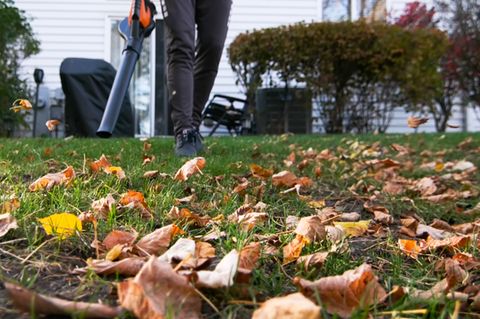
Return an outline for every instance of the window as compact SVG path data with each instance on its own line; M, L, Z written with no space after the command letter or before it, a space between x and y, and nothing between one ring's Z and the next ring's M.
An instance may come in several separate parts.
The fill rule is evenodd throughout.
M323 18L324 21L337 21L354 20L363 18L370 22L373 21L385 21L387 17L386 6L386 0L323 0L322 6Z
M154 59L154 54L152 54L153 43L152 36L145 39L143 43L143 49L140 58L137 63L132 79L130 83L129 92L130 99L134 107L135 132L135 136L153 136L153 107L149 107L155 104L151 102L154 100L154 82L152 72L152 66ZM122 52L126 43L118 31L118 26L121 19L111 19L110 26L111 41L110 59L112 64L117 70L120 64Z

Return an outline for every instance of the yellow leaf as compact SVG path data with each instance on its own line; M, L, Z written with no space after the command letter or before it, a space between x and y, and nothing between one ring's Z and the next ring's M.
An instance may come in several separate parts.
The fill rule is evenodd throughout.
M362 221L354 222L334 222L333 224L337 227L339 227L344 230L344 231L347 235L354 236L360 236L364 234L368 229L371 220L360 220Z
M440 172L444 170L445 166L445 164L441 162L437 162L436 161L435 166L434 168L436 172Z
M82 231L82 225L80 219L76 216L72 214L68 213L57 213L59 214L54 214L39 220L47 234L52 235L50 234L57 235L60 239L64 239L74 234L76 230Z
M122 244L118 244L111 248L106 255L105 259L111 261L115 261L121 255L124 245Z

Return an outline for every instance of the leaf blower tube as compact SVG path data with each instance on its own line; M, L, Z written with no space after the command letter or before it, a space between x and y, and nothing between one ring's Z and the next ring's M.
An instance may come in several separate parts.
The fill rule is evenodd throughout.
M120 113L121 107L126 95L137 62L140 56L144 39L150 35L155 26L153 17L156 13L155 6L148 0L133 0L128 21L128 26L126 19L120 24L120 29L123 36L127 38L127 43L122 55L121 63L115 77L100 125L96 133L98 137L106 138L111 137Z

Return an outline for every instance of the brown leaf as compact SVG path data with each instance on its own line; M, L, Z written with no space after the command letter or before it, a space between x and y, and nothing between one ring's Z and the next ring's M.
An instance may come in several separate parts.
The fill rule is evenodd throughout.
M58 126L61 122L59 120L55 119L53 120L49 120L44 124L46 125L48 130L51 131L55 130L56 126Z
M432 250L442 248L447 248L451 250L453 250L460 249L465 247L470 243L471 239L469 236L465 236L464 235L460 236L455 236L444 239L438 240L440 239L433 239L430 235L427 239L427 247Z
M20 201L18 198L14 197L0 204L0 214L11 213L19 208L20 208Z
M137 257L130 257L118 261L98 260L87 260L87 266L84 268L75 269L77 270L73 271L77 274L85 274L89 270L94 272L98 275L119 275L131 277L136 275L144 265L146 261L145 259Z
M47 174L33 182L29 187L29 190L33 192L41 190L46 190L46 191L50 190L53 186L58 185L66 185L70 184L75 177L75 172L72 166L68 166L66 169L58 173L53 173Z
M326 238L326 233L325 228L320 217L318 216L310 216L301 218L295 230L296 235L302 235L309 242L315 242L323 240Z
M184 232L174 224L171 224L158 229L151 233L141 238L135 245L134 249L138 255L143 256L150 255L154 255L158 256L164 253L170 245L171 239L176 235Z
M258 261L260 257L261 249L261 244L258 242L253 242L242 248L240 252L239 262L238 266L239 270L243 273L251 273L257 266Z
M262 304L262 306L253 313L252 319L321 319L321 308L308 299L301 293L295 293L282 297L278 297L268 300Z
M267 169L255 164L250 164L250 169L253 176L256 177L264 179L266 179L273 175L273 170Z
M421 125L425 123L430 119L426 118L421 118L410 116L409 115L407 122L408 126L411 128L417 128Z
M287 171L282 171L272 176L272 184L275 186L280 186L291 187L297 184L298 179L294 173Z
M102 154L100 158L90 164L90 168L93 172L97 172L106 168L112 166L110 162L104 154Z
M238 222L244 231L248 231L252 229L256 226L264 223L268 218L268 213L252 212L251 213L247 213L239 216L238 218Z
M183 222L188 224L189 223L193 224L197 226L202 227L206 226L211 220L212 219L208 216L200 216L200 215L193 212L189 209L187 208L183 208L179 209L178 207L174 206L173 206L167 215L168 218L175 221L179 223Z
M138 274L132 279L119 283L118 288L119 303L125 308L133 312L138 318L143 319L186 318L197 319L201 319L201 300L192 287L186 277L177 274L168 263L163 262L152 256L144 265Z
M242 179L241 183L236 186L233 190L232 193L234 193L243 194L248 187L250 183L246 178L242 178Z
M200 271L196 272L195 286L199 287L214 288L220 288L229 287L233 285L233 280L237 272L238 265L239 259L239 254L236 250L232 250L226 255L222 259L213 271Z
M356 269L347 271L343 274L339 276L325 277L313 282L296 277L294 282L306 296L311 296L314 298L319 298L326 307L326 310L330 313L339 315L343 318L349 318L355 309L367 307L371 305L382 301L387 295L383 287L379 284L378 279L373 272L370 265L363 264Z
M121 245L130 246L134 243L139 233L135 232L129 232L117 230L113 230L106 236L102 243L102 246L108 251L110 250L117 245Z
M329 252L320 252L308 255L299 257L297 261L297 264L303 264L303 266L307 271L312 267L316 267L320 268L325 262L329 254Z
M175 180L184 181L186 181L188 178L196 173L201 173L201 171L205 166L206 163L205 158L201 157L196 157L186 162L177 172L174 177Z
M302 250L305 245L309 243L309 240L304 237L305 236L300 235L296 235L296 237L289 243L283 248L283 264L287 264L296 260L301 254Z
M422 196L428 196L432 195L436 193L438 189L435 182L432 178L428 177L426 177L416 182L414 187L420 192Z
M6 290L15 307L21 311L30 315L65 316L72 316L86 318L114 318L120 315L122 311L120 307L112 307L107 305L82 302L69 301L36 293L25 288L9 283L5 283Z
M0 237L2 237L7 234L9 230L18 228L17 222L15 218L9 213L4 213L6 214L0 214Z
M102 198L96 201L92 202L91 207L95 215L98 219L105 219L109 216L108 215L112 209L115 205L116 201L115 200L111 194L109 194L104 198Z

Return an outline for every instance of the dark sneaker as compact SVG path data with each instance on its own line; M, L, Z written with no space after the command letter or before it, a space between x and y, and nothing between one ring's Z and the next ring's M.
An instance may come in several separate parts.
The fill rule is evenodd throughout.
M175 155L185 157L191 157L196 156L197 151L196 150L196 134L194 130L183 130L181 133L176 136L176 138Z
M195 148L197 153L199 153L203 151L204 149L203 141L203 137L200 133L198 129L196 130L195 131Z

